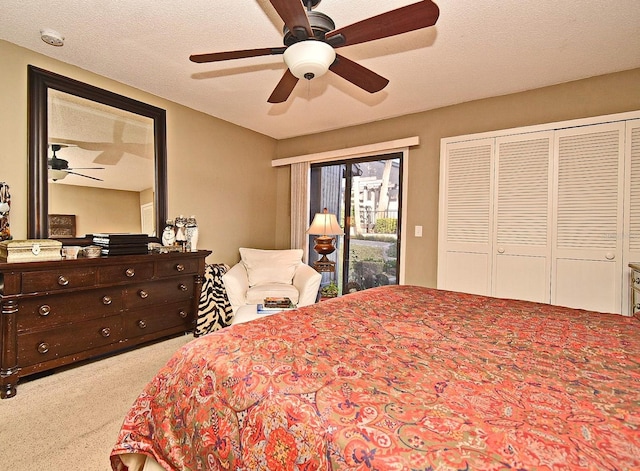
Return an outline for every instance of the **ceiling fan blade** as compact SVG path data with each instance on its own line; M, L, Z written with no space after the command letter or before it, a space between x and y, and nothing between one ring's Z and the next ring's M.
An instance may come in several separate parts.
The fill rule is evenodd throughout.
M269 103L281 103L286 101L295 87L299 79L292 74L288 68L275 88L268 100Z
M284 54L286 47L277 47L275 48L265 48L231 51L215 53L196 54L189 57L192 62L201 63L205 63L237 59L270 55Z
M383 89L389 82L389 80L366 68L342 56L337 54L335 62L328 69L357 86L371 93L377 92Z
M439 17L439 7L430 0L424 0L419 2L366 19L342 28L337 29L326 34L326 39L333 47L341 47L379 39L400 34L434 25Z
M70 171L67 171L68 174L70 174L87 178L93 179L99 181L103 181L102 179L86 175Z
M297 37L302 40L302 39L313 38L314 35L302 2L299 0L270 0L270 2L284 22L287 28Z

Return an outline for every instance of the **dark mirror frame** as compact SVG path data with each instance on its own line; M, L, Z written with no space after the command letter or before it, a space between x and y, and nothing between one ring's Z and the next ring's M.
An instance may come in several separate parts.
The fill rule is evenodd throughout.
M48 90L53 89L151 118L154 124L155 178L154 200L156 235L152 240L159 240L167 218L167 156L166 133L166 110L121 95L30 65L28 69L28 203L27 234L30 239L49 239L48 208ZM81 238L69 239L60 239L65 245L89 243L92 241Z

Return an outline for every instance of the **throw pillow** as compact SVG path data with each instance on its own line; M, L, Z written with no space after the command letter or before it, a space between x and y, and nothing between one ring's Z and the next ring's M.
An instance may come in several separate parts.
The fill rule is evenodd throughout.
M250 287L266 283L277 283L292 284L294 274L297 267L301 262L303 253L302 249L270 250L265 250L245 248L239 248L241 259L247 272Z

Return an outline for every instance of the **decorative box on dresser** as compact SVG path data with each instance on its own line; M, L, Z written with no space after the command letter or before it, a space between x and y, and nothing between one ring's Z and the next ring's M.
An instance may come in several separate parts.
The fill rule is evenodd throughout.
M14 263L0 263L0 397L5 398L14 396L19 378L138 345L143 343L193 330L198 309L199 297L205 270L205 259L211 252L202 250L197 252L115 256L44 262Z

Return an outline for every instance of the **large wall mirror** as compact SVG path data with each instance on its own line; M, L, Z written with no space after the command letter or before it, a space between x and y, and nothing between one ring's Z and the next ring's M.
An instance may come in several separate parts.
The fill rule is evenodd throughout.
M166 168L166 113L163 109L29 65L28 72L29 196L27 233L29 238L55 238L67 243L77 243L94 233L145 233L154 238L161 234L167 215Z

